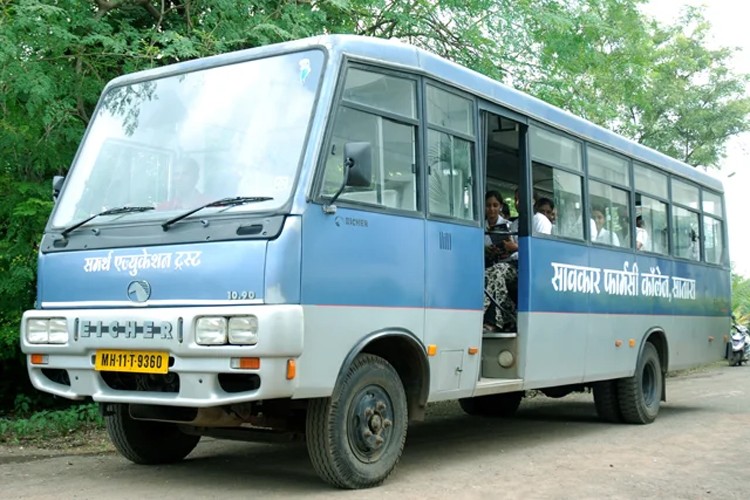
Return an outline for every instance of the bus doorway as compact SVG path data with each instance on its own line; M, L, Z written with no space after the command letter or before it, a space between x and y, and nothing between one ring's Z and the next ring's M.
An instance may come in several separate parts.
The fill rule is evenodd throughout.
M524 179L526 125L502 113L487 110L482 112L483 139L482 150L482 171L485 177L485 255L484 302L482 378L519 379L519 298L524 292L518 287L525 280L519 280L518 237L525 232L528 208L524 203L525 196ZM500 204L500 213L496 214L498 200Z

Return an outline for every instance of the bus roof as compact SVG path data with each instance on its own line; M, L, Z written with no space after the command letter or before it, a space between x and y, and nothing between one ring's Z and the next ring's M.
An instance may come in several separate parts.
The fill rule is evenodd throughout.
M400 41L353 35L323 35L202 58L139 72L119 77L111 81L105 89L130 83L208 68L293 51L318 47L325 48L336 60L344 56L416 72L461 89L542 123L618 152L723 193L722 184L720 180L689 165L617 134L609 130L474 71L427 51Z

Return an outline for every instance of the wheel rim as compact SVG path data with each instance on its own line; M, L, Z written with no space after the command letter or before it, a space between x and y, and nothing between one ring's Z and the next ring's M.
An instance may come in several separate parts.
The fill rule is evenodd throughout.
M388 447L392 433L392 428L394 420L393 407L391 400L388 394L382 387L371 385L360 390L353 399L350 408L348 418L348 438L351 450L358 459L367 463L377 461L382 454Z
M644 401L647 406L651 406L654 402L656 398L656 382L657 378L653 363L647 363L644 367L642 375L642 389Z

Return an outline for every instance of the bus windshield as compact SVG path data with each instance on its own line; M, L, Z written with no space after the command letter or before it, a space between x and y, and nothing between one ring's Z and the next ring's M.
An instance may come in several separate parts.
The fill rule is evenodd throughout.
M267 212L281 207L291 195L324 64L324 53L319 50L309 50L217 67L114 87L103 96L52 219L53 227L66 226L115 207L155 207L151 210L129 214L125 220L163 219L219 199L231 197L262 197L268 199L258 203L237 205L230 210ZM97 223L112 222L113 218L100 218Z

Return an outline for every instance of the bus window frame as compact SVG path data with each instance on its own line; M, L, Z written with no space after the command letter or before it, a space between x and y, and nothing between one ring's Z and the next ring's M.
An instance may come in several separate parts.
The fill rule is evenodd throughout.
M529 118L528 129L526 136L526 156L528 163L528 184L527 199L531 200L535 192L534 179L534 164L540 165L552 169L559 169L570 174L578 176L581 182L582 219L582 229L583 239L574 238L556 234L540 234L532 235L533 231L529 228L528 235L533 237L550 239L585 245L590 244L589 225L584 222L587 211L584 207L588 197L585 149L586 141L561 129L555 128L545 123ZM580 144L580 150L581 169L577 170L558 163L537 161L533 157L531 131L535 127ZM528 220L530 226L535 214L533 205L531 203Z
M421 119L423 126L420 134L422 138L423 176L422 182L423 196L423 209L426 219L474 227L479 227L483 225L484 215L484 197L482 193L486 171L480 167L480 139L479 132L481 128L479 117L478 97L430 77L421 77L421 99L419 103L422 108ZM430 212L429 202L429 187L430 177L427 171L429 142L428 135L430 130L456 137L470 143L472 148L471 157L472 161L471 170L473 176L472 185L472 204L473 218L468 219ZM471 103L473 136L438 125L430 125L427 114L427 89L428 85L467 100Z
M702 186L685 177L679 177L671 173L667 175L669 179L668 187L670 199L669 208L669 231L670 253L671 257L683 262L711 264L705 260L703 216L704 216L702 205ZM698 259L694 259L683 257L676 255L676 245L674 241L674 226L673 222L674 212L674 207L678 207L691 213L697 215L699 235L698 234L699 250L700 254ZM691 207L674 199L673 184L674 181L690 186L697 190L698 198L696 201L697 208Z
M336 200L335 205L363 211L395 215L412 218L424 218L424 205L422 185L424 159L422 155L422 134L419 128L423 126L423 121L421 75L385 65L374 64L353 58L345 57L342 61L335 83L336 88L327 113L326 128L317 160L314 165L315 171L308 198L313 203L322 206L330 202L331 196L323 194L327 158L339 112L341 107L375 115L398 123L415 127L414 144L416 203L415 209L401 209L378 204L366 203L340 197ZM379 108L372 107L343 98L347 73L351 68L409 80L415 82L416 119L412 119L404 115L398 115Z
M628 203L629 245L623 247L622 243L618 246L593 241L593 236L589 234L587 241L594 246L599 247L612 248L626 250L635 250L635 187L634 170L633 166L634 162L633 158L612 150L601 145L584 140L584 149L583 153L584 161L584 172L586 188L586 209L585 214L589 216L589 220L593 220L591 197L589 190L589 182L592 181L626 192L628 196ZM589 148L600 153L614 156L625 161L628 169L627 176L629 185L625 185L614 181L607 180L598 176L590 174L589 159ZM585 228L590 230L590 224L584 224Z
M671 193L671 178L673 175L669 172L654 166L636 158L631 158L632 162L631 173L633 177L633 191L634 195L633 202L635 208L635 196L639 195L662 203L666 205L667 233L667 248L666 253L662 253L651 251L637 251L664 258L673 258L672 224L672 205L670 197ZM651 192L638 189L635 183L635 172L637 168L641 168L652 171L664 176L666 185L666 198ZM653 239L653 231L650 235Z

